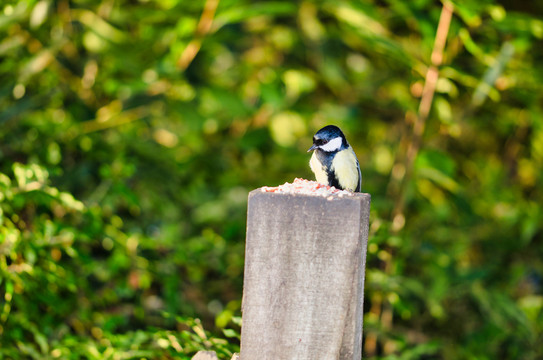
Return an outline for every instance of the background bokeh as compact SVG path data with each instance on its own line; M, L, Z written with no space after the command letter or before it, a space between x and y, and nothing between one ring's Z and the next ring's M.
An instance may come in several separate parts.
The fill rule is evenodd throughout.
M1 0L0 15L0 359L187 359L199 349L213 349L225 360L238 351L247 193L256 187L290 182L296 177L313 179L308 164L312 134L327 123L341 126L358 155L364 177L363 190L373 195L368 253L364 329L364 359L541 359L543 355L543 171L543 1L468 0L445 3L453 9L451 23L439 26L447 40L443 51L433 50L443 3L432 0L324 0L320 1L180 0ZM439 79L425 92L426 74L432 64L439 67ZM434 94L428 117L420 102Z

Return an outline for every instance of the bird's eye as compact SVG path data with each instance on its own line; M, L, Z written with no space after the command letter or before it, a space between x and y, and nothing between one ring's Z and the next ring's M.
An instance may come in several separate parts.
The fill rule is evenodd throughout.
M324 145L328 143L328 140L322 140L322 145Z

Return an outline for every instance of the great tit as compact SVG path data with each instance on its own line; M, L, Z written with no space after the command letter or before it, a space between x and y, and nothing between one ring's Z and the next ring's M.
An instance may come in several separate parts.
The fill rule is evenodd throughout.
M315 150L310 160L310 168L315 174L317 182L335 187L339 189L360 192L362 178L358 160L352 148L347 141L342 131L337 126L329 125L317 131L313 138L313 144L307 152Z

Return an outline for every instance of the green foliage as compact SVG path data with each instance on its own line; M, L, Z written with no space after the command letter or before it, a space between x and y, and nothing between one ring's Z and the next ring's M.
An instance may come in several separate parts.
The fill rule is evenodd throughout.
M107 220L99 207L88 209L71 195L48 185L49 172L37 165L23 165L17 163L13 164L13 179L0 173L2 228L0 254L1 288L4 296L0 314L0 326L3 354L11 358L22 356L40 359L47 355L57 358L124 359L166 356L183 359L203 348L212 348L225 356L231 356L237 347L207 333L199 320L178 317L169 321L171 316L159 312L163 301L155 296L145 296L142 290L149 289L152 276L148 274L148 260L136 255L139 236L128 236L118 228L122 221L117 215ZM155 329L127 331L144 320L150 326L160 324L180 330ZM234 318L225 311L223 315L223 329ZM225 329L225 334L236 337L236 330ZM119 333L120 328L128 332Z
M257 187L291 181L296 177L312 178L306 152L313 132L329 122L341 126L359 156L364 178L363 190L372 194L371 237L368 249L364 344L365 359L538 359L543 331L542 169L543 157L543 47L543 8L539 2L456 1L432 106L412 169L406 169L402 160L413 142L412 132L435 39L442 3L433 1L231 1L90 1L6 0L0 8L0 358L188 358L198 350L211 348L227 359L238 347L247 192ZM399 205L402 217L391 215Z

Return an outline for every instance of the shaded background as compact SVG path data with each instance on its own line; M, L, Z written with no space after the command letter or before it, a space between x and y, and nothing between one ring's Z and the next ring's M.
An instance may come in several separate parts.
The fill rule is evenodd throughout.
M214 349L225 359L238 350L247 192L257 187L291 182L296 176L312 179L306 151L316 130L329 123L341 126L358 155L364 177L363 190L372 194L371 232L368 253L364 331L364 359L537 359L543 357L543 249L542 240L543 84L543 2L470 0L454 3L450 26L440 25L446 39L435 89L423 95L443 3L429 0L333 1L166 0L162 1L3 0L0 9L0 358L187 359L198 349ZM427 120L420 98L435 94Z

